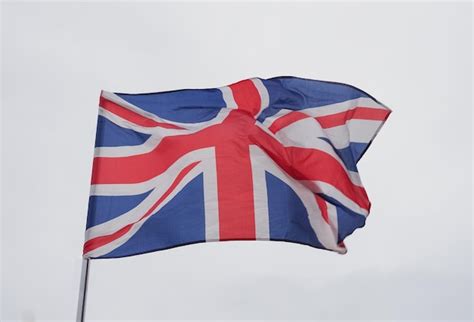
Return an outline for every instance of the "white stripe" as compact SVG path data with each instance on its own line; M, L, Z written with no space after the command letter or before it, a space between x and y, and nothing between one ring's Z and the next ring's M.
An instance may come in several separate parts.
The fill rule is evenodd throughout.
M374 138L381 127L385 121L367 120L357 119L353 119L347 122L347 127L349 128L350 138L350 142L368 143Z
M338 246L337 243L338 236L334 234L333 229L324 219L315 199L313 192L311 191L300 182L294 179L283 171L274 161L259 148L255 146L252 152L254 156L260 155L258 156L265 160L265 169L290 186L302 201L308 213L308 218L312 227L315 232L318 239L325 248L336 251L340 253L344 253L346 252L345 248Z
M269 106L269 95L267 90L265 86L261 80L257 78L252 78L251 80L257 89L261 100L261 104L259 112L256 115L256 119L260 113L266 108Z
M218 204L217 179L215 153L215 149L211 148L213 153L209 152L209 156L202 161L204 170L203 174L204 196L205 218L205 235L206 241L219 241L219 221Z
M226 86L218 88L222 93L223 99L226 104L226 107L232 109L237 109L238 107L234 99L232 91L229 86Z
M269 225L268 200L267 188L265 174L265 170L264 165L267 159L262 157L262 154L256 151L257 147L253 145L249 145L252 174L253 187L254 201L254 210L255 218L256 240L268 240L270 236Z
M345 168L347 173L349 177L351 182L355 185L361 187L363 187L363 185L362 181L358 172L347 170L347 168Z
M339 190L332 185L323 181L301 180L300 182L302 183L309 189L315 193L322 193L336 200L342 204L342 205L356 213L366 216L368 215L368 210L361 207L351 199L349 198Z
M324 201L326 203L328 216L330 223L331 226L336 237L337 235L338 237L338 223L337 210L336 206L332 205L330 202Z

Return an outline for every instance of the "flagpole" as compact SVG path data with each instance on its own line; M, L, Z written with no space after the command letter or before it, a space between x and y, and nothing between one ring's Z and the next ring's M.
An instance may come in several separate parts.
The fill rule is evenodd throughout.
M79 322L84 322L85 309L86 303L87 287L88 283L89 263L89 259L87 259L83 258L82 263L82 267L80 285L79 294L78 305L76 321Z

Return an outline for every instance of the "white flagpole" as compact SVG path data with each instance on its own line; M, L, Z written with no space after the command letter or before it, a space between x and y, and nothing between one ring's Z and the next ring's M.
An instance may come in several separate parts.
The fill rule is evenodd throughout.
M87 287L88 283L89 261L91 260L87 259L83 259L82 262L82 267L80 285L79 294L78 305L76 321L79 322L84 322L85 309L86 303Z

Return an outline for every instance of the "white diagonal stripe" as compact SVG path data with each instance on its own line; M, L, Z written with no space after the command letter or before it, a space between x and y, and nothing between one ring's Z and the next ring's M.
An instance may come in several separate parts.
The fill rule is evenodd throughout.
M336 200L340 203L345 207L353 211L354 212L364 216L368 216L368 210L361 207L351 199L344 194L339 190L332 185L328 183L322 181L314 180L300 180L300 182L304 184L307 188L315 193L321 193Z
M219 89L222 93L223 99L226 104L226 107L232 109L237 109L238 107L234 99L232 91L229 86L223 86L225 87L220 87Z
M265 86L262 81L258 78L252 78L251 80L257 89L258 92L260 97L261 101L260 111L256 114L256 119L260 113L266 108L269 106L269 94Z

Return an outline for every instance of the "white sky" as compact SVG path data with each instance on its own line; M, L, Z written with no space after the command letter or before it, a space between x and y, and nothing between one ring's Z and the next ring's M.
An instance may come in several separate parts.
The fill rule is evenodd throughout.
M395 111L360 163L360 172L374 207L365 227L347 239L349 253L343 256L298 245L272 242L233 242L196 245L122 259L95 261L91 264L87 320L192 319L446 319L472 319L472 244L471 171L472 12L470 3L458 4L321 4L224 4L116 3L84 4L2 4L2 108L1 319L25 321L71 320L75 318L99 91L138 92L220 86L251 77L288 75L345 82L363 88Z

